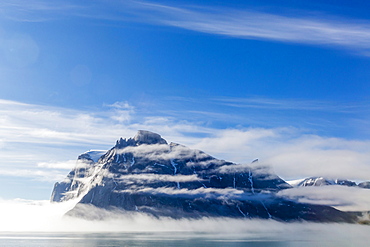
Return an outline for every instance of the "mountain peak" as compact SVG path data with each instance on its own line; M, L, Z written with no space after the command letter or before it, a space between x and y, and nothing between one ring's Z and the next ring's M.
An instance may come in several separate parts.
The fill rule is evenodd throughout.
M167 141L160 136L159 134L152 132L144 130L139 130L136 135L132 138L125 139L121 138L116 142L115 148L124 148L128 146L137 146L143 144L151 145L156 144L167 144Z
M147 145L156 144L167 144L167 141L161 137L162 136L156 133L144 130L139 130L135 136L133 140L137 142L137 144L149 144Z
M98 159L91 156L96 153L91 151L80 156L84 163L75 167L62 182L55 184L51 201L60 202L78 198L78 204L66 215L80 217L95 218L95 214L91 214L90 209L86 210L83 205L91 205L106 210L117 209L129 212L139 212L157 217L188 218L213 217L225 217L274 219L286 221L297 220L354 222L355 216L334 209L326 206L305 204L286 199L276 194L281 190L291 188L287 183L264 167L258 165L248 166L241 166L235 163L217 159L199 150L194 150L178 144L173 143L169 145L160 135L149 131L139 130L133 138L124 139L120 138L114 147L108 151Z

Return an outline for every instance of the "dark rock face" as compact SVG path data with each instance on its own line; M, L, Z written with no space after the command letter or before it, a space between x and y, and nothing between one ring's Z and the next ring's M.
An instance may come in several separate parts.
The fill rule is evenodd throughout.
M370 189L370 181L365 181L367 182L362 182L357 185L362 188Z
M274 195L280 190L292 187L268 169L255 162L249 165L240 165L217 159L199 150L193 150L181 145L172 143L168 145L166 141L159 135L148 131L139 131L137 135L133 138L119 140L114 147L104 154L96 161L89 158L89 154L79 157L80 164L67 177L65 181L56 184L53 191L52 200L58 202L80 197L79 203L67 214L75 216L87 216L89 212L81 211L79 205L90 204L100 208L142 212L159 217L166 216L175 218L221 217L268 218L286 221L297 220L353 222L354 218L347 214L329 207L298 203Z
M357 184L355 182L347 180L343 180L337 179L336 182L337 185L349 186L350 187L357 186Z

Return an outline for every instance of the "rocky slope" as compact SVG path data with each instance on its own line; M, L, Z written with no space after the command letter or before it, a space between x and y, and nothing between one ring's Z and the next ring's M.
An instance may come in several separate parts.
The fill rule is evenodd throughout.
M217 159L199 150L194 150L178 144L172 143L168 144L159 134L140 130L134 138L118 140L115 146L105 153L94 153L88 152L79 156L76 168L72 170L64 181L55 184L51 200L55 202L59 202L77 198L81 200L68 214L73 216L86 217L94 217L87 211L82 209L81 205L93 205L99 208L141 212L159 217L163 216L177 218L220 217L269 218L286 221L299 220L305 220L325 222L354 222L354 217L330 207L300 203L276 196L276 192L292 187L265 167L261 166L256 162L249 165L241 165ZM101 156L96 160L91 156Z
M310 177L301 180L297 180L290 183L293 187L303 187L318 186L337 185L353 187L368 188L370 188L370 183L369 181L356 184L356 182L344 179L330 179L323 177Z

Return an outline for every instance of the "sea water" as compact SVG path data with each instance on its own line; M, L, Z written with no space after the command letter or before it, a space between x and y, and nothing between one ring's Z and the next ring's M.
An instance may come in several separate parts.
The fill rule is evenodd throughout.
M370 246L369 238L370 232L370 227L357 228L356 232L348 232L339 236L337 231L311 231L304 234L300 233L295 236L291 235L291 233L276 235L269 233L244 233L231 234L199 232L127 232L105 233L80 233L30 232L4 232L0 233L0 246L13 247L47 247L65 247L69 246L78 247L111 247L115 246L140 247L161 247L174 246L178 247L193 246L213 247L217 246L228 247L239 247L243 246L256 247L284 247L282 246L297 247L314 246L327 247Z

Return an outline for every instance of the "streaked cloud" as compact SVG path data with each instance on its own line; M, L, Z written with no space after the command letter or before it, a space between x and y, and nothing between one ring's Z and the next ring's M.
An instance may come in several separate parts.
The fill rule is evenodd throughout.
M135 212L126 215L121 211L109 211L86 204L79 205L80 211L87 211L96 216L106 216L106 220L92 222L88 220L68 217L62 217L66 212L73 208L76 201L71 201L60 203L51 203L47 201L25 200L0 200L0 216L2 220L0 231L12 234L17 237L40 239L50 238L50 233L73 233L73 239L67 239L68 243L79 240L85 243L90 236L94 241L88 243L101 244L101 240L96 233L104 233L102 237L110 236L116 239L119 243L142 240L149 245L154 242L166 240L178 243L195 238L204 239L198 242L205 245L219 245L225 243L233 244L238 243L266 243L260 241L269 241L283 245L288 242L305 243L312 244L312 236L315 236L315 243L337 244L339 242L347 246L366 246L370 239L368 232L368 227L354 224L324 224L297 222L288 224L270 220L253 220L222 218L183 219L156 218ZM64 236L70 237L71 235L63 235L59 240L63 243ZM347 237L349 232L351 237Z
M83 111L37 105L5 100L0 100L0 151L0 165L1 169L0 176L26 177L46 181L60 181L66 174L66 170L73 167L78 155L90 149L110 149L118 138L123 137L133 137L140 128L158 132L170 140L177 140L186 144L193 142L196 138L187 136L186 133L201 133L212 130L190 123L178 122L165 117L138 117L132 107L129 107L129 117L123 124L121 119L116 119L117 114L121 114L122 107L109 107L107 111L106 106L96 111Z
M297 10L295 14L290 16L271 13L266 13L245 9L220 8L203 6L194 6L186 7L174 6L144 2L135 2L135 7L139 10L144 10L151 14L151 20L161 24L190 30L200 32L245 39L256 39L319 45L338 46L367 53L370 47L369 43L370 39L370 23L365 20L348 19L337 17L316 14L316 15Z
M76 160L67 160L69 161L51 162L41 162L37 164L38 167L47 168L59 169L63 169L70 170L76 166Z
M305 133L298 129L290 128L276 128L266 129L251 128L247 129L233 129L219 130L212 136L204 138L193 146L208 153L214 154L218 157L240 163L249 163L257 157L262 165L270 165L276 173L284 179L290 179L303 178L313 176L324 176L338 178L343 178L357 180L369 180L370 168L369 164L370 156L369 152L367 151L370 146L370 140L359 141L357 140L349 140L340 138L326 137Z
M295 179L313 176L321 176L362 181L369 180L370 168L369 164L370 158L370 140L355 140L335 137L321 136L307 130L287 125L285 127L257 128L234 127L222 128L213 127L203 123L186 121L154 113L149 117L145 117L139 114L141 110L134 107L130 111L130 119L124 123L112 117L117 113L115 108L104 106L100 109L86 111L21 103L14 101L0 100L0 127L1 153L0 160L1 174L5 176L26 177L50 181L58 181L67 174L66 169L71 167L79 154L91 149L110 149L120 137L133 137L139 129L149 130L160 134L169 142L180 143L194 149L201 150L216 158L234 162L241 164L239 168L244 168L244 164L254 167L249 163L258 157L262 166L270 166L280 176L284 179ZM128 151L148 155L157 148L167 150L168 147L155 146L151 147L143 146ZM184 151L181 146L172 151L180 154Z
M138 193L159 194L170 195L174 196L187 197L193 198L195 196L199 197L212 198L217 198L221 197L226 198L235 198L236 196L240 196L246 194L241 190L230 188L219 189L217 188L203 188L203 187L191 190L185 189L176 189L163 187L157 188L145 187L147 188L141 188L133 190L131 189L117 191L123 193ZM253 195L248 194L249 201L253 199Z
M282 110L293 110L316 111L326 112L347 113L352 113L368 111L369 107L368 102L340 102L342 103L325 101L313 100L291 99L276 99L256 97L237 98L227 97L222 98L217 98L211 99L216 103L232 107L241 108L254 108L259 109Z
M100 19L125 22L143 22L148 24L169 26L198 32L243 39L268 40L273 41L317 45L329 47L341 47L365 55L369 55L370 43L370 22L366 20L354 19L331 15L307 13L301 10L294 10L294 14L286 15L256 11L252 9L241 9L196 5L171 5L154 2L134 1L114 1L108 2L95 0L83 5L79 5L71 1L58 1L52 2L39 0L30 2L21 0L15 1L5 1L0 4L3 13L2 17L18 21L46 21L52 19L65 18L69 16L80 18Z
M119 177L115 178L115 180L123 180L121 181L125 183L129 183L158 182L188 182L197 181L201 180L196 176L198 175L181 175L179 174L175 176L169 175L152 174L148 173L149 174L137 174L123 175Z
M30 22L40 22L54 20L58 18L70 15L73 13L77 14L87 8L70 1L53 1L53 2L42 0L29 1L19 0L5 0L0 2L1 17L11 20L15 21Z
M16 177L23 178L30 178L37 181L50 182L52 183L58 181L62 181L66 175L62 172L58 170L33 169L31 165L29 169L8 169L2 168L0 171L0 176Z
M332 186L306 187L301 187L280 191L277 195L284 197L303 203L319 204L323 205L332 206L339 210L346 211L365 211L369 210L370 200L370 190L356 187L351 187L336 185L330 185Z
M173 145L171 146L164 144L146 145L144 144L139 146L129 146L119 150L116 152L119 154L131 153L138 157L150 160L162 160L175 159L179 157L185 159L189 159L194 157L198 160L209 156L203 153L199 150L194 150L184 146L180 145Z

